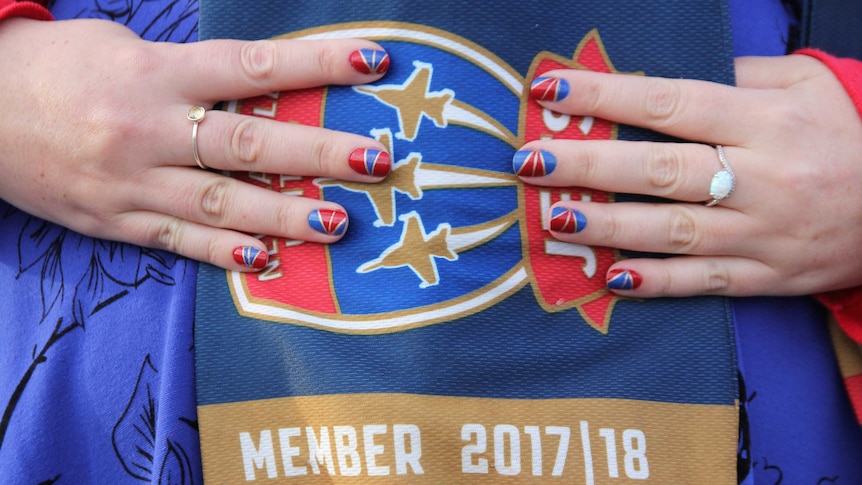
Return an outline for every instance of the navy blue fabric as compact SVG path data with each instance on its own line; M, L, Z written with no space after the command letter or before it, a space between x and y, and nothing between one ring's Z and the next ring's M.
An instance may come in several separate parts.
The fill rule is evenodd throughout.
M862 36L859 31L862 20L862 3L857 0L797 0L801 4L800 35L800 47L805 46L817 48L839 57L851 57L862 61Z
M616 49L613 63L619 71L635 71L649 58L662 57L655 47L680 45L682 41L689 43L693 52L703 51L718 38L730 42L730 33L722 30L728 23L727 12L720 1L706 3L705 12L690 8L679 12L679 4L672 2L652 2L648 5L632 0L609 2L591 2L589 15L584 14L584 7L576 2L558 2L538 8L515 7L487 9L487 2L469 0L458 3L459 15L453 15L451 4L444 2L383 2L346 2L342 0L292 1L294 7L288 17L294 26L318 26L322 15L332 24L369 19L423 24L432 18L435 27L469 39L480 46L492 49L518 72L525 73L537 51L566 52L582 35L576 27L593 22L605 39L644 39L642 43L626 42L626 49ZM284 3L278 0L261 0L254 3L257 15L222 15L223 11L231 12L239 3L228 1L204 2L201 7L201 38L237 38L254 39L267 38L286 33L283 18ZM727 63L718 62L708 65L681 52L679 58L662 58L663 62L654 64L652 75L660 76L673 74L693 78L726 79L733 68ZM682 29L654 29L654 24L643 21L645 16L662 19L669 24L689 25L689 16L711 18L697 37ZM512 39L518 39L517 46L507 50L493 48L512 44ZM206 22L208 16L231 21ZM615 19L611 22L597 23L597 19ZM535 35L536 32L551 32L555 35ZM467 15L478 10L482 15ZM607 46L609 50L615 49L612 43Z
M726 334L717 322L724 316L725 304L714 299L690 299L679 302L657 301L649 307L620 302L614 314L612 342L570 313L545 314L536 303L531 291L525 288L516 295L478 315L440 325L366 338L297 326L234 318L206 319L208 328L197 331L197 346L208 351L198 353L198 400L201 405L291 396L373 392L382 392L508 398L613 398L700 404L727 404L727 369L714 363L727 361ZM213 315L230 315L236 311L224 284L200 287L198 296ZM674 331L684 335L706 335L681 348L661 331L676 314L701 315L674 323ZM201 268L201 279L224 282L222 270L207 266ZM618 360L612 363L600 357L611 354ZM285 362L285 349L289 349L289 359ZM577 385L572 384L573 375L578 376ZM231 382L231 386L220 386L219 382ZM644 383L632 389L632 382ZM224 348L231 343L244 343Z

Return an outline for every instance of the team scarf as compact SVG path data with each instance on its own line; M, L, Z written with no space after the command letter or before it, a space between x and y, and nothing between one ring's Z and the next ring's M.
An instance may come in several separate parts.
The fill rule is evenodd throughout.
M584 483L737 483L737 454L742 446L733 324L727 299L713 297L638 300L621 298L607 291L604 278L610 265L628 255L610 248L563 243L549 237L545 215L550 204L570 198L602 203L632 200L631 196L575 187L547 188L524 185L512 172L512 155L524 142L541 138L657 140L659 135L599 119L555 114L528 100L531 81L550 69L563 68L733 82L728 10L724 1L661 2L584 0L546 4L518 1L401 2L387 1L248 2L229 0L200 4L200 38L368 38L380 43L390 55L389 72L375 84L284 92L226 103L226 111L372 136L389 148L394 168L384 183L367 185L322 178L234 172L235 178L282 193L337 202L350 213L350 231L332 246L261 236L270 258L261 273L228 272L202 264L199 275L195 333L197 399L205 479L214 483L268 482L389 483L531 482L545 478Z

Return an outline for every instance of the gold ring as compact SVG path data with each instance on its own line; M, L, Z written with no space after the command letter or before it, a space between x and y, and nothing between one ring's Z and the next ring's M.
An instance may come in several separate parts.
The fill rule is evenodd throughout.
M202 162L199 155L197 139L198 129L198 124L205 118L206 112L206 108L196 105L190 108L187 114L187 119L193 122L192 136L193 152L195 163L202 169L207 170L208 168Z

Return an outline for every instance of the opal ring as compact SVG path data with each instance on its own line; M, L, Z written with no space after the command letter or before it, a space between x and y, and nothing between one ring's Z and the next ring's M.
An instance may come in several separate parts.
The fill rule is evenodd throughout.
M202 162L199 155L197 139L199 123L205 118L206 112L206 108L196 105L190 108L187 114L187 119L193 122L192 135L193 153L196 164L202 169L207 170L208 168Z
M734 173L726 158L722 145L716 145L716 149L719 160L723 168L713 175L710 185L710 196L712 199L705 204L708 207L716 205L729 196L734 192L736 185L736 181Z

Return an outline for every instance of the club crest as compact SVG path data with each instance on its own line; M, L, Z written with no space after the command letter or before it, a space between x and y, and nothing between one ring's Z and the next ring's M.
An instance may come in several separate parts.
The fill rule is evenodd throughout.
M512 156L524 142L543 138L616 139L617 125L599 119L561 115L546 110L529 98L530 82L551 69L566 68L614 72L597 31L588 32L571 57L545 52L538 52L528 72L518 73L492 53L467 40L444 31L414 25L391 23L348 24L290 34L291 38L369 38L387 49L391 60L387 76L371 85L320 88L279 93L231 102L228 111L373 136L390 149L391 173L381 184L363 184L330 179L235 172L237 178L291 196L319 198L343 204L350 216L350 227L342 241L329 246L262 236L270 261L261 273L226 273L237 310L248 317L350 333L392 332L452 320L480 312L529 285L540 307L547 312L572 311L574 324L586 324L606 334L617 297L605 290L605 272L620 256L613 249L564 243L548 235L548 207L558 200L573 198L602 203L612 202L612 193L576 188L542 188L524 185L512 172Z

